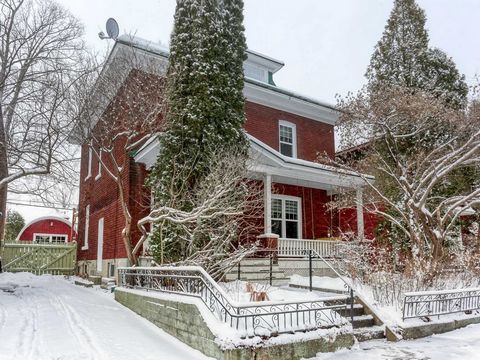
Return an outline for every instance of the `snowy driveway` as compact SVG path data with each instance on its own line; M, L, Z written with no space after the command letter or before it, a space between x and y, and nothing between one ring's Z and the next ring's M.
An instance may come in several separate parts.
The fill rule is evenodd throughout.
M362 343L351 350L341 350L335 353L323 354L317 354L318 357L310 360L476 360L480 359L480 324L476 324L444 334L435 335L426 338L395 343L377 340Z
M67 359L71 360L84 359L146 360L206 359L201 353L190 348L114 301L112 295L100 289L88 289L76 286L61 277L45 276L36 276L24 273L16 274L0 273L0 360L20 359L25 360Z

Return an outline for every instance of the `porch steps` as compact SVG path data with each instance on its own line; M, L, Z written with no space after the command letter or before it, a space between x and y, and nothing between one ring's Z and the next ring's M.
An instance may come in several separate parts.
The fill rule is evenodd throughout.
M238 278L238 266L233 267L225 276L225 281L231 281L238 280L265 284L269 284L270 280L270 259L265 259L254 258L250 259L245 259L240 262L240 278ZM289 284L290 279L286 277L284 272L279 268L278 264L272 264L272 285L277 286Z
M360 303L356 297L355 298L353 309L353 321L352 325L355 338L360 342L365 341L376 339L381 339L385 338L385 326L375 324L375 318L371 315L366 312L364 305ZM348 307L340 310L338 312L340 315L346 318L350 321L351 311L350 304ZM313 288L314 290L329 291L328 289L318 288ZM297 285L294 287L301 288L309 288L306 286L301 286ZM329 302L324 302L327 304Z

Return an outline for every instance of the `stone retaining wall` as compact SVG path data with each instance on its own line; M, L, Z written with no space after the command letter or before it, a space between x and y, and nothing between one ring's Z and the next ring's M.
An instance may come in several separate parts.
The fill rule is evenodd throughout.
M208 326L197 306L193 304L176 300L168 300L164 298L160 298L154 294L141 291L133 291L117 288L115 292L115 299L122 304L153 323L171 335L208 356L223 360L263 360L298 359L312 357L319 352L329 352L345 347L351 347L354 342L352 333L339 334L334 339L318 338L278 345L261 347L245 347L234 349L223 349L215 342L216 338Z
M438 334L447 332L451 331L473 324L480 323L480 316L473 316L460 319L453 319L448 321L442 322L437 322L427 323L415 326L410 326L399 329L399 331L403 339L415 339L430 336L434 334Z

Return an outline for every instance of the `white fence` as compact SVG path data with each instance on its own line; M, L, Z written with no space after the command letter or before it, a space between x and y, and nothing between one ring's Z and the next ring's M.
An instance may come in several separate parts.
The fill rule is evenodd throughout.
M293 239L279 238L278 241L278 256L287 257L303 257L307 255L309 250L312 250L318 253L321 257L325 258L329 258L334 257L337 253L336 246L342 241L330 240L320 240L298 239Z

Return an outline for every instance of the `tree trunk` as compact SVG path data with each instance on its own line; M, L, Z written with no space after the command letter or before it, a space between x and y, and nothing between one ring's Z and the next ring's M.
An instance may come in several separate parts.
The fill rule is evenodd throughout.
M6 137L4 125L3 113L3 109L0 103L0 180L2 180L8 176L8 164L6 143ZM6 209L7 195L8 185L6 184L0 187L0 240L4 240L6 220Z

